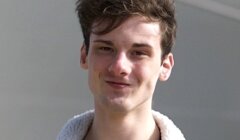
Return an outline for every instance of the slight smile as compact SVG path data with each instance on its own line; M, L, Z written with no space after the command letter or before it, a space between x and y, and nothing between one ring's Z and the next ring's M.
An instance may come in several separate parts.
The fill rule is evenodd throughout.
M129 83L114 81L106 81L106 83L115 89L120 89L125 88L130 86L130 84Z

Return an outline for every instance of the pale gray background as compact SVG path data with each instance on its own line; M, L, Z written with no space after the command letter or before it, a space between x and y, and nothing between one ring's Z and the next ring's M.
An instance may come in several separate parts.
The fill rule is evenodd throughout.
M81 32L75 12L74 0L1 0L0 3L0 140L54 140L57 134L67 119L92 107L92 103L91 96L87 87L86 76L86 71L80 70L79 65L79 49L82 41ZM240 76L240 39L239 35L240 31L240 0L205 0L201 1L191 0L177 0L177 16L179 24L177 42L174 51L176 64L172 76L168 82L158 84L154 99L154 109L158 110L172 118L175 122L182 130L188 140L238 140L240 136L240 86L239 82Z

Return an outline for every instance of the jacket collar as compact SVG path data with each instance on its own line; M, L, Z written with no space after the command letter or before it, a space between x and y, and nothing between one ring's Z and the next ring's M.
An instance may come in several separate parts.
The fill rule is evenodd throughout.
M74 118L70 119L61 131L57 139L58 140L83 140L85 136L88 132L88 130L90 127L93 121L94 115L94 110L91 110L76 116ZM181 132L168 117L158 112L154 111L152 111L152 113L156 123L160 129L161 136L161 140L186 140Z
M161 140L185 140L185 139L182 133L172 121L166 116L158 112L154 111L152 111L152 113L156 123L160 129L161 136Z

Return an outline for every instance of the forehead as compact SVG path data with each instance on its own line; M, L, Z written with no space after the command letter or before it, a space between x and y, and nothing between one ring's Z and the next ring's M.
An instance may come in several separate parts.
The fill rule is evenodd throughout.
M98 35L91 32L90 39L91 40L95 38L110 38L125 39L129 40L130 39L142 39L161 38L161 31L159 22L156 22L148 20L146 17L140 16L133 16L129 18L116 28L109 32L105 34ZM93 31L94 32L100 30L102 29L100 28L104 28L104 23L100 24L97 25L99 26L94 26Z

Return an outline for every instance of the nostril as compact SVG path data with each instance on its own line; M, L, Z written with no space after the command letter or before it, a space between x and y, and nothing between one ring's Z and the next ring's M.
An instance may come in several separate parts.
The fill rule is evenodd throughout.
M130 66L131 68L131 62L126 55L126 53L120 53L114 58L113 58L108 68L108 71L117 76L124 76L129 74L131 69Z
M114 74L114 75L121 76L127 75L128 71L127 65L121 62L117 61L116 63L116 60L113 64L112 62L108 68L108 71Z

